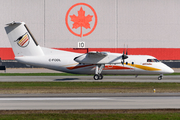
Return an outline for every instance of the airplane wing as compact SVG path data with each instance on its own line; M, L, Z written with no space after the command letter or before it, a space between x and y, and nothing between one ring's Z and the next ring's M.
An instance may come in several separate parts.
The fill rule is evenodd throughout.
M88 53L88 57L93 57L91 58L98 57L104 57L108 55L107 53L109 52L102 52L92 51Z
M101 52L94 51L87 53L80 56L74 58L75 61L79 63L90 64L116 64L121 63L122 58L122 54L113 53L107 52Z

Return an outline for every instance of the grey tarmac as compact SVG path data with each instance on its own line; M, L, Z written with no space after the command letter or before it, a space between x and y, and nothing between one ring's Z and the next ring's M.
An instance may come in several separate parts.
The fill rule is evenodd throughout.
M98 93L76 93L74 94L27 94L0 94L0 110L66 110L95 109L180 109L180 93L102 93L104 94ZM104 79L95 81L92 76L0 76L0 82L33 82L31 81L39 82L43 81L44 82L175 82L180 83L180 76L164 76L162 80L157 80L157 76L139 76L136 79L135 76L104 76Z
M65 97L53 96L55 97L49 96L40 97L36 96L37 97L26 96L22 97L18 96L16 97L1 97L0 100L0 110L65 110L92 109L175 109L173 108L178 109L180 108L180 96L169 97L169 96L161 96L151 97L153 96L145 97L137 97L133 96L125 97L87 97Z
M180 76L176 75L175 76L169 75L171 76L164 76L162 80L158 80L157 77L159 76L138 76L136 79L135 76L104 76L103 80L95 80L94 81L93 76L0 76L0 82L158 82L156 83L165 82L173 82L180 83Z

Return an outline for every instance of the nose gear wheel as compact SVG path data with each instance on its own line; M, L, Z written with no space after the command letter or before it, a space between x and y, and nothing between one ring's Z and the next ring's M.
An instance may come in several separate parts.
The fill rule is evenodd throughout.
M160 74L159 78L158 76L158 80L161 80L163 78L163 74Z

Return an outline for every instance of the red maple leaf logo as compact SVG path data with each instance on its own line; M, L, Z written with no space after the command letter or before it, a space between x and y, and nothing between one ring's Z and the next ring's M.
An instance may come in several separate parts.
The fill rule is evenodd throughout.
M89 22L93 21L92 20L93 15L89 15L85 16L85 12L82 8L82 6L78 12L78 16L74 15L75 14L71 15L70 15L72 23L73 21L74 23L72 29L75 28L76 29L80 27L81 27L80 37L81 36L82 38L82 27L86 28L87 30L89 28L90 30L90 26Z

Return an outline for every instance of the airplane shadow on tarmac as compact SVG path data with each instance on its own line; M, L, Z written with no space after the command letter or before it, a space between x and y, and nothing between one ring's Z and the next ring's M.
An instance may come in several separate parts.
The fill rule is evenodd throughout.
M64 78L62 79L56 79L53 81L62 81L75 80L79 80L79 78Z

